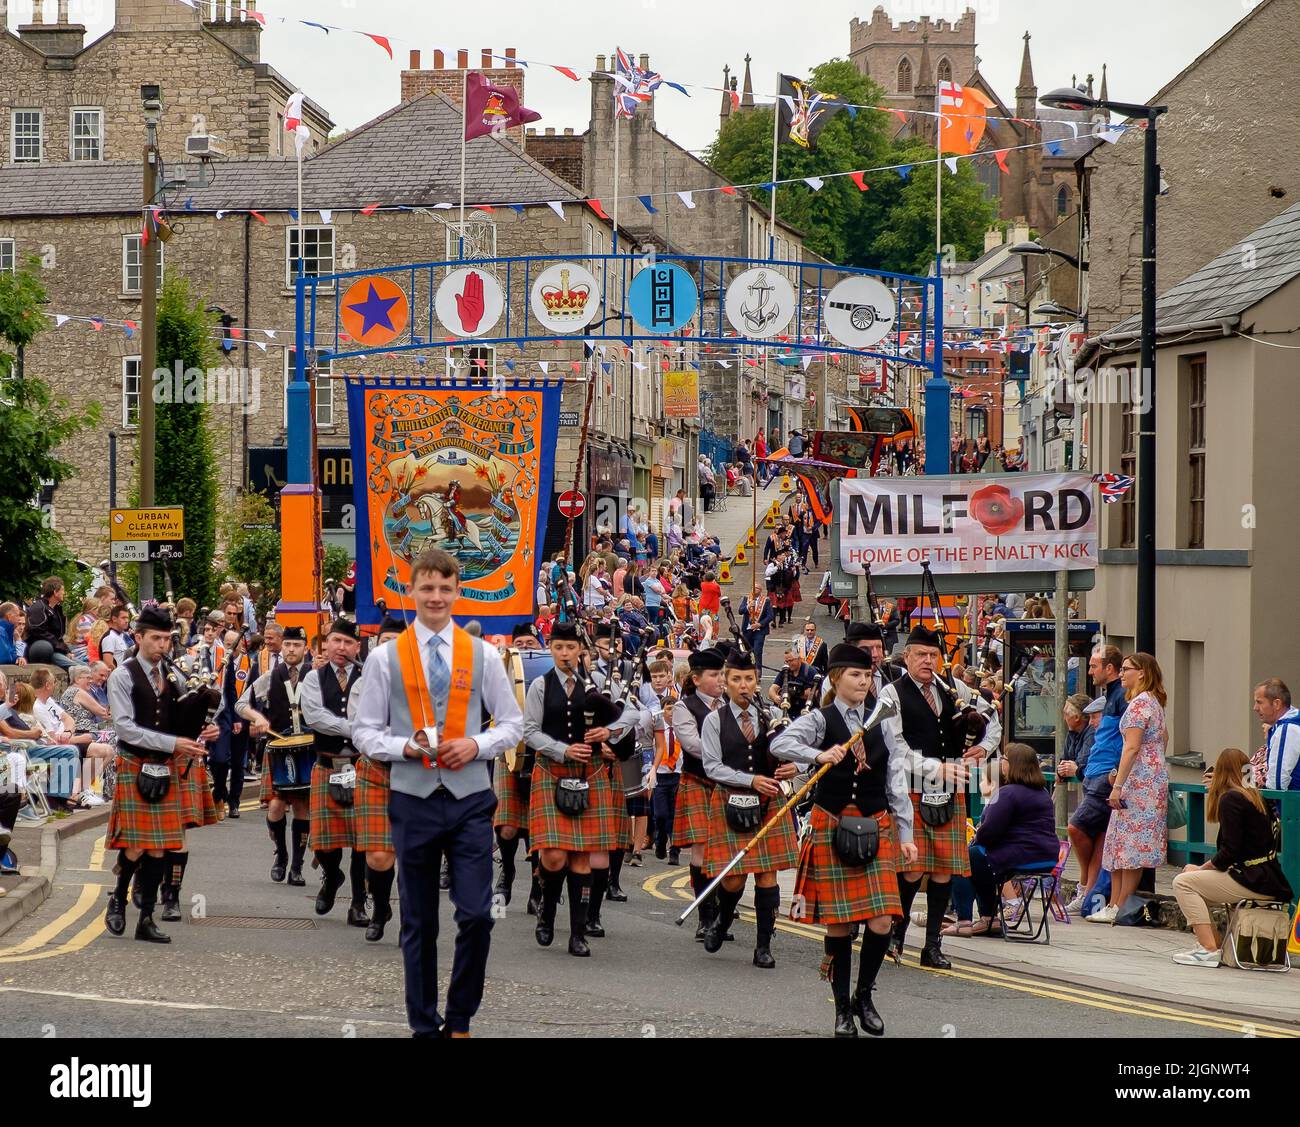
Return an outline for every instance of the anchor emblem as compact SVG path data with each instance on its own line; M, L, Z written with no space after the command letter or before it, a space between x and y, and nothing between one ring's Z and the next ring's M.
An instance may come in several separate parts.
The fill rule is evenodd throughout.
M781 315L776 304L769 304L769 300L776 287L768 283L765 271L760 271L755 279L747 288L749 298L741 308L740 313L746 325L752 333L757 334Z

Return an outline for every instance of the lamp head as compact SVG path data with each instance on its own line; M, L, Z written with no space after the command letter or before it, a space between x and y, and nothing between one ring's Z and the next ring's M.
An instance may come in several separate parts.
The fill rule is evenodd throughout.
M1075 87L1067 86L1049 92L1039 98L1040 104L1049 108L1076 111L1087 111L1098 107L1100 103L1098 99L1088 94L1085 87Z

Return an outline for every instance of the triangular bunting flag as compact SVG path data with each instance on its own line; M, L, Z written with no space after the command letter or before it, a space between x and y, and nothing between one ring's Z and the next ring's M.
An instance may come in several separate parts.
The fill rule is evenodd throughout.
M60 327L70 319L67 315L55 314L56 327Z
M950 172L956 175L958 162L956 157L945 158L944 162L948 167Z
M562 221L565 217L562 203L558 201L548 201L548 208L549 206Z
M679 198L688 209L694 209L696 206L693 200L693 194L689 191L681 191L676 193Z
M562 74L571 80L576 82L580 80L577 74L570 68L553 64L551 68Z
M850 179L855 183L859 190L864 192L870 189L865 180L865 171L855 171L848 174Z
M601 200L597 199L588 199L586 202L591 209L600 217L606 220L610 219L603 208Z
M642 195L637 197L638 199L649 214L657 214L658 210L651 204L652 197L649 195Z
M907 181L909 178L913 168L913 165L902 165L897 167L896 171L902 180Z
M322 223L329 226L332 222L332 209L319 209L319 215Z
M805 183L815 191L820 191L823 186L824 182L822 178L814 176L805 178Z
M995 156L999 167L1005 173L1011 172L1006 162L1006 156L1010 149L1004 149L995 150Z
M361 34L370 39L386 51L390 59L393 59L393 53L389 38L375 34L362 32Z

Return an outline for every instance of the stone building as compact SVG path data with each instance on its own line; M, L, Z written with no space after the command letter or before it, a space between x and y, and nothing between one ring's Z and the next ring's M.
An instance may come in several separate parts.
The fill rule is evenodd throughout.
M118 161L139 161L144 139L140 86L153 83L161 88L163 116L158 129L161 151L179 165L189 135L205 134L218 139L228 157L284 156L288 142L283 126L283 110L295 86L260 57L261 25L254 16L256 3L204 0L192 8L171 0L116 0L114 28L87 45L85 26L69 23L69 0L58 0L56 12L52 0L34 0L34 22L9 31L8 0L0 0L0 164ZM312 150L324 144L333 124L321 106L304 98L304 123L310 128Z

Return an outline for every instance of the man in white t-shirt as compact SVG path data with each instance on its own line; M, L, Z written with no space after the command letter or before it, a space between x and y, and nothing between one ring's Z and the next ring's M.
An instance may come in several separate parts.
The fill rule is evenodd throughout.
M131 614L125 606L116 606L109 617L109 629L100 641L101 658L111 671L123 662L130 640L126 632Z

